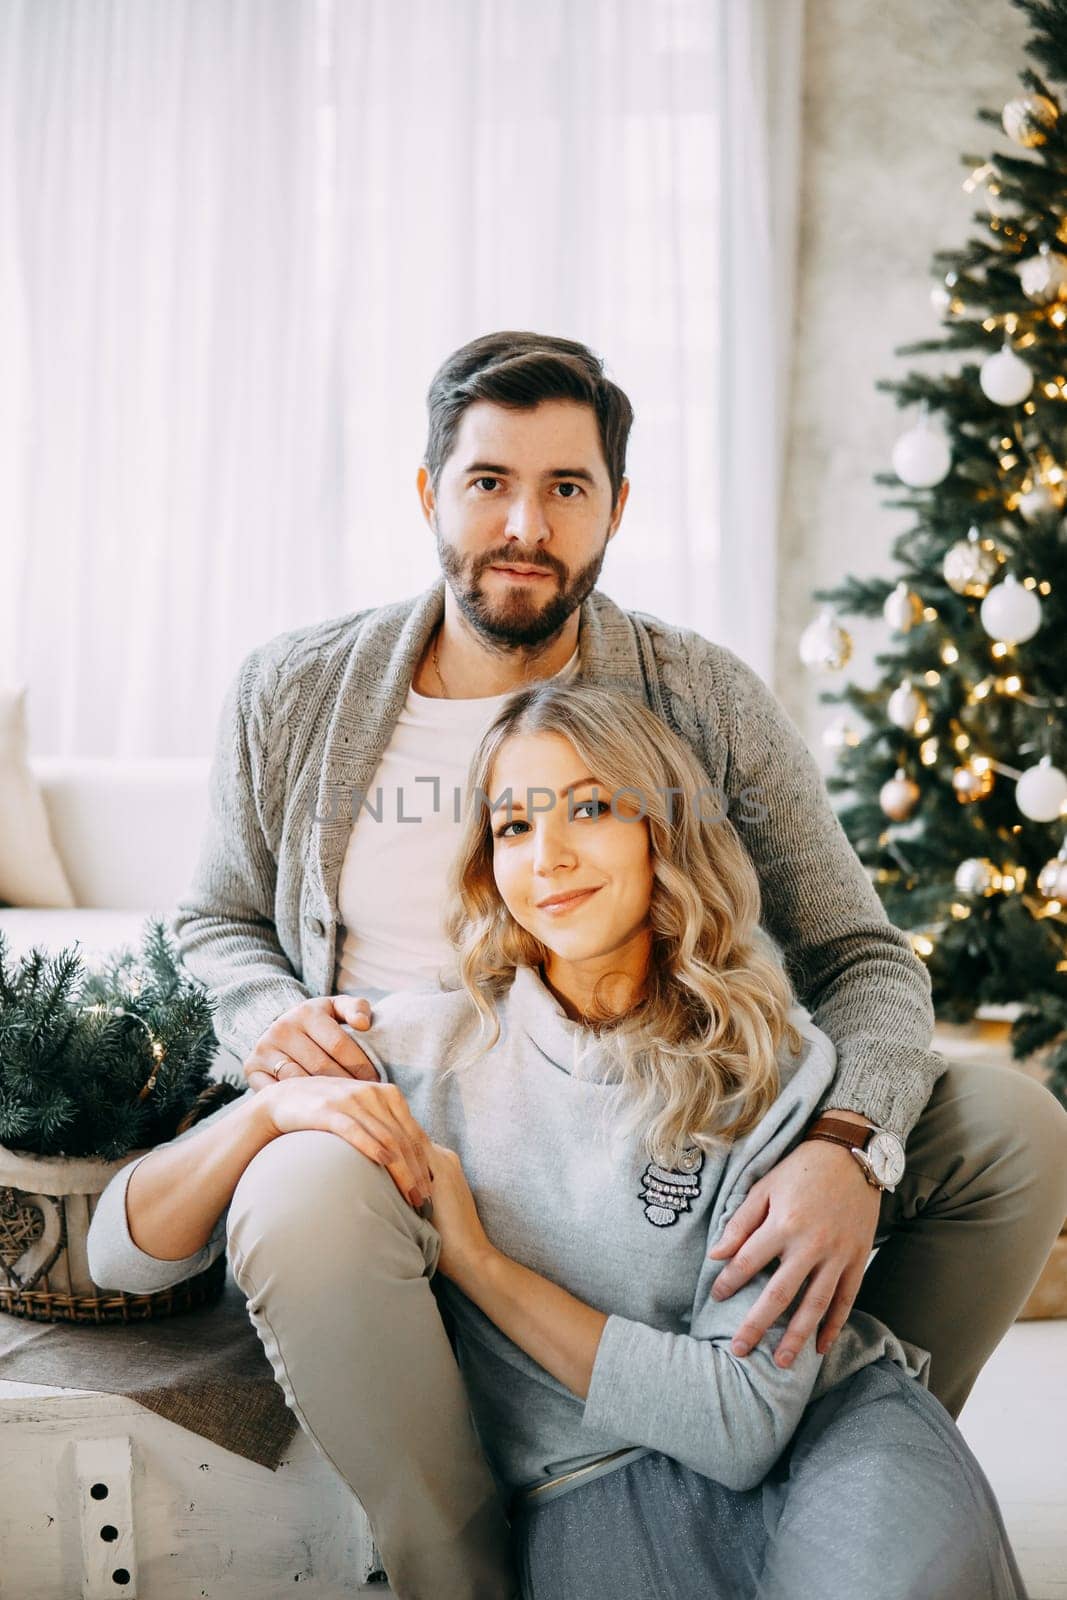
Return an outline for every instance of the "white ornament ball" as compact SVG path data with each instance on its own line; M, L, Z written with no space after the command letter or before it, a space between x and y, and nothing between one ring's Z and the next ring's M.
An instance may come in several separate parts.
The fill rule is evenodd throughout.
M920 797L919 785L906 775L904 768L898 768L893 778L887 781L879 790L879 800L881 808L887 817L895 821L904 821L910 816Z
M896 631L906 633L923 618L923 604L921 598L909 590L906 582L901 580L887 597L883 607L883 616L888 625Z
M927 707L924 697L914 688L909 680L905 679L889 697L887 704L887 714L890 721L897 727L907 731L913 731L920 718L925 715Z
M980 610L980 618L983 628L992 639L1008 644L1016 644L1030 639L1039 630L1042 620L1042 608L1038 596L1019 582L1013 574L1008 574L1000 584L991 589L982 602Z
M837 751L857 745L861 736L859 731L845 714L841 714L830 722L822 732L822 742L826 748Z
M979 380L983 392L993 403L1006 406L1018 404L1026 400L1033 388L1034 378L1031 368L1015 354L1010 345L1006 344L1001 350L986 358L980 369Z
M1058 118L1058 111L1055 103L1039 93L1010 100L1003 108L1002 123L1005 131L1012 140L1025 148L1034 148L1046 142L1048 132L1055 124Z
M898 438L892 450L892 467L899 479L908 486L914 488L932 487L944 480L951 468L951 448L944 430L924 421L911 428Z
M930 302L933 309L937 314L943 316L947 314L951 305L953 296L949 288L943 283L934 285L930 292Z
M800 658L804 665L816 671L839 671L846 665L852 654L852 640L850 635L836 620L832 608L826 606L801 635L798 649Z
M987 858L968 858L961 863L956 872L954 880L955 887L964 894L987 895L994 892L1000 880L1000 874L992 861Z
M1038 822L1050 822L1056 820L1067 803L1067 775L1052 765L1050 757L1044 757L1039 764L1026 770L1018 780L1016 788L1016 802L1020 811L1030 820Z
M1059 854L1047 862L1038 875L1037 886L1040 894L1047 899L1067 900L1067 855L1063 849Z
M1050 486L1042 480L1019 498L1018 507L1026 520L1031 522L1040 517L1055 512L1059 509L1057 500Z
M1047 304L1057 300L1067 298L1067 256L1052 251L1047 241L1040 246L1039 253L1022 263L1018 270L1022 287L1028 298L1038 304Z

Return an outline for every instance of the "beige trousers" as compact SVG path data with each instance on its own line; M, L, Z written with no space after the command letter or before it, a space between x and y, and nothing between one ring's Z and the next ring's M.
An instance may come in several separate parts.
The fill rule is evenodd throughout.
M331 1133L302 1131L276 1139L251 1161L229 1206L228 1243L233 1269L279 1384L301 1425L359 1499L368 1516L394 1592L402 1600L514 1600L517 1594L505 1508L474 1432L463 1384L430 1282L440 1251L439 1234L398 1193L388 1173ZM979 1371L1029 1295L1067 1212L1067 1115L1047 1090L1012 1069L952 1065L945 1072L907 1143L907 1171L895 1195L883 1197L878 1248L856 1302L904 1338L932 1352L930 1388L956 1416Z

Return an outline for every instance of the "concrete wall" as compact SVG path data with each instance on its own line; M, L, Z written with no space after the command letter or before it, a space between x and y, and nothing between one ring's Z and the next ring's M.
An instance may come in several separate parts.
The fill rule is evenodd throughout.
M779 568L776 689L814 747L836 708L818 704L818 688L840 686L844 673L821 681L798 665L798 635L817 610L810 594L847 574L891 573L891 542L908 520L881 505L882 490L871 475L888 468L891 445L904 425L892 398L874 390L877 378L900 376L915 359L894 357L894 345L936 335L939 324L929 302L932 253L964 243L980 193L964 194L961 156L1014 148L998 130L975 119L979 106L1000 107L1018 91L1027 19L1006 0L807 0L801 203L795 339ZM857 651L847 671L865 683L874 682L873 655L889 637L881 621L851 623Z

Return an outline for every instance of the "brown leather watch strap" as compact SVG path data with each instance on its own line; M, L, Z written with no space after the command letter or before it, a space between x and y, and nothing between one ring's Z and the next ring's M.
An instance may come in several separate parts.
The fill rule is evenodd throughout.
M864 1149L873 1130L827 1114L819 1117L810 1125L803 1136L805 1140L815 1138L828 1140L842 1145L850 1149L857 1148Z

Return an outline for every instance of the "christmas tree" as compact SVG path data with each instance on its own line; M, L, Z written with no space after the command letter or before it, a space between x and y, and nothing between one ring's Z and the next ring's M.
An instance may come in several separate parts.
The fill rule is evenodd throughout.
M892 546L897 569L892 579L851 579L815 594L825 608L801 639L802 659L822 669L843 669L852 646L838 615L884 616L889 646L875 658L881 680L869 690L854 683L819 698L851 707L827 731L839 758L827 783L839 801L840 818L895 924L905 928L930 971L937 1016L954 1023L969 1020L981 1004L1018 1005L1011 1037L1017 1058L1046 1046L1050 1085L1067 1103L1067 647L1067 115L1050 81L1067 82L1067 0L1013 0L1032 25L1021 89L1002 109L977 113L1002 134L993 154L964 154L979 232L959 249L935 254L932 300L942 319L943 336L898 348L901 357L944 353L936 374L914 370L878 385L912 413L892 453L893 470L875 478L895 491L886 504L910 513L910 525Z
M8 961L5 939L0 933L0 1145L38 1155L117 1159L130 1150L154 1147L244 1091L245 1086L210 1074L218 1043L212 1027L213 1001L180 966L163 923L157 920L146 923L140 955L120 950L95 972L88 972L76 946L51 955L35 947L16 965Z

